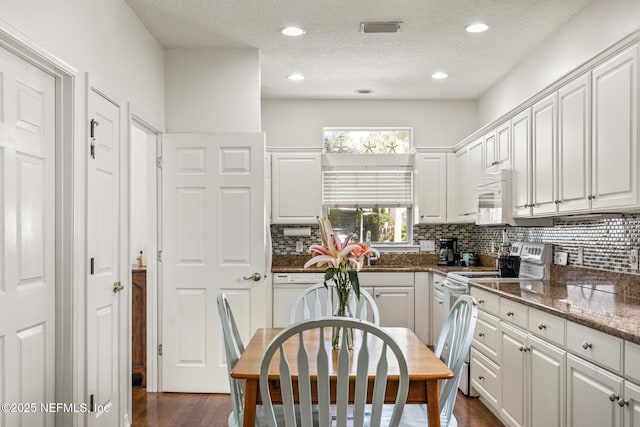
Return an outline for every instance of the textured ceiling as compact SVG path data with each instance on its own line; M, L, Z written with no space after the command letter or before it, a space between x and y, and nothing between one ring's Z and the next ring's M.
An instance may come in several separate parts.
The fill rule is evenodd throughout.
M261 0L125 0L164 48L252 47L260 49L262 96L268 98L333 98L380 99L477 98L540 44L588 4L590 0ZM383 21L400 20L404 22L398 34L364 34L359 32L360 21ZM485 34L470 34L463 31L467 24L482 20L491 27ZM278 31L286 25L297 25L306 29L306 34L296 38L285 37ZM450 77L443 81L434 81L429 76L436 70L445 70ZM306 78L301 82L291 82L285 77L293 72L301 72ZM355 94L357 89L372 89L373 93L366 95Z

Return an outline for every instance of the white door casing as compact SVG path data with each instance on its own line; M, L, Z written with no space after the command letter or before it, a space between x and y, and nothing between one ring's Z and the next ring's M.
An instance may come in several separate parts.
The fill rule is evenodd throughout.
M2 225L0 229L0 402L14 403L25 402L40 404L55 401L55 262L55 81L53 77L5 50L0 48L0 183L0 217ZM38 409L32 413L0 412L0 426L16 425L54 426L54 414L47 414Z
M163 305L162 355L162 390L180 392L228 392L228 374L226 368L223 343L215 304L217 292L224 291L228 296L243 339L247 341L255 330L267 324L265 277L264 136L260 133L223 134L167 134L162 137L162 240L161 284ZM257 273L257 281L242 279Z
M121 281L120 260L121 249L120 174L121 125L120 108L93 90L89 90L88 100L89 138L87 185L88 202L87 233L88 271L87 282L87 387L88 404L93 406L88 418L90 426L120 426L120 364L121 348L120 308L122 292L117 291L116 284Z

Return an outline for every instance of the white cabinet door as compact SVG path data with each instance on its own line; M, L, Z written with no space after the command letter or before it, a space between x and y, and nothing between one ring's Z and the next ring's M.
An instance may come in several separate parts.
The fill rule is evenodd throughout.
M272 224L315 224L318 218L322 213L322 190L321 153L272 153Z
M572 213L585 212L590 209L591 202L588 197L591 193L591 173L590 169L591 157L591 143L589 127L590 121L590 74L588 73L563 86L558 92L558 130L557 151L558 167L557 182L558 194L557 201L559 213Z
M638 385L634 384L629 381L625 381L624 394L622 400L622 404L625 408L623 417L625 427L640 427L640 388Z
M511 125L510 121L507 121L496 128L496 152L495 156L498 163L497 165L499 169L506 169L511 167Z
M496 130L494 129L490 132L484 135L484 169L488 171L494 169L498 164L496 156L496 148L497 144L496 135Z
M588 426L605 426L618 427L622 426L622 413L614 396L621 396L623 383L622 378L568 353L567 355L567 426L573 427Z
M529 391L527 400L529 403L527 411L530 415L528 425L532 427L561 427L565 425L565 384L566 372L565 351L529 334L529 352L530 378Z
M418 223L445 223L447 218L447 157L445 153L434 153L432 154L421 154L417 156L418 168L418 192L417 196L418 200Z
M455 169L454 180L453 195L455 202L453 205L454 213L452 220L455 222L470 222L469 199L469 154L468 150L466 148L459 151L454 154Z
M482 175L484 170L483 166L482 145L482 140L478 140L469 146L469 179L468 183L469 191L469 197L468 202L469 206L468 211L471 218L471 222L475 222L477 211L477 188L480 176Z
M527 375L525 359L527 344L527 335L523 331L509 325L503 321L500 325L499 331L500 335L501 357L501 362L500 367L502 380L501 384L501 397L500 414L507 422L510 426L525 426L525 389L527 382Z
M533 105L531 117L532 125L532 175L532 211L534 216L556 213L557 203L555 183L556 169L555 148L556 142L556 128L557 94L555 93Z
M512 196L513 204L513 217L529 217L531 214L531 188L530 184L531 180L530 176L531 158L530 135L530 108L513 117L511 122L512 152L512 178L513 192Z
M638 205L638 112L637 108L638 96L638 54L639 44L634 46L594 69L592 73L593 103L592 136L593 155L592 164L592 206L593 210L634 207Z
M379 310L380 316L380 325L384 327L406 327L414 330L414 308L415 300L413 287L395 287L373 287L372 294Z
M511 125L509 119L484 136L484 169L487 174L502 169L511 168L511 146L510 131Z

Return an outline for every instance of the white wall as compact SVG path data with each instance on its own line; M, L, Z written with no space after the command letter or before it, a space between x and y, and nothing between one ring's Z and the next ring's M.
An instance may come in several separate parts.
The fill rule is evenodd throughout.
M640 0L596 0L571 20L558 32L542 44L522 62L479 98L478 103L479 126L483 126L507 112L546 87L640 27Z
M166 94L166 120L168 132L254 132L260 130L260 72L259 51L255 49L170 49L165 51Z
M49 52L78 70L79 89L84 87L84 73L88 71L98 86L113 92L123 100L131 102L134 109L153 125L160 128L164 125L164 87L163 50L123 0L66 0L62 1L42 0L17 1L13 0L0 0L0 17L19 29ZM83 102L86 97L78 93L78 103ZM78 111L85 111L83 103Z
M451 147L478 128L475 101L421 100L394 101L376 100L310 100L262 99L262 125L266 135L267 147L322 147L322 127L412 127L415 147Z
M141 250L145 253L143 260L146 259L148 240L147 234L149 213L148 211L147 158L147 144L148 146L147 134L134 125L131 129L131 156L130 161L131 165L130 200L130 259L132 264L136 264L136 260Z

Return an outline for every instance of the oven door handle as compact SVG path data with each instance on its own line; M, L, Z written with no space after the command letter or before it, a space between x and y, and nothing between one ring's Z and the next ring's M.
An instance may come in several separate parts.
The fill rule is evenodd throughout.
M467 285L458 285L454 282L448 279L444 279L443 284L445 287L453 291L460 293L466 293L468 288Z

